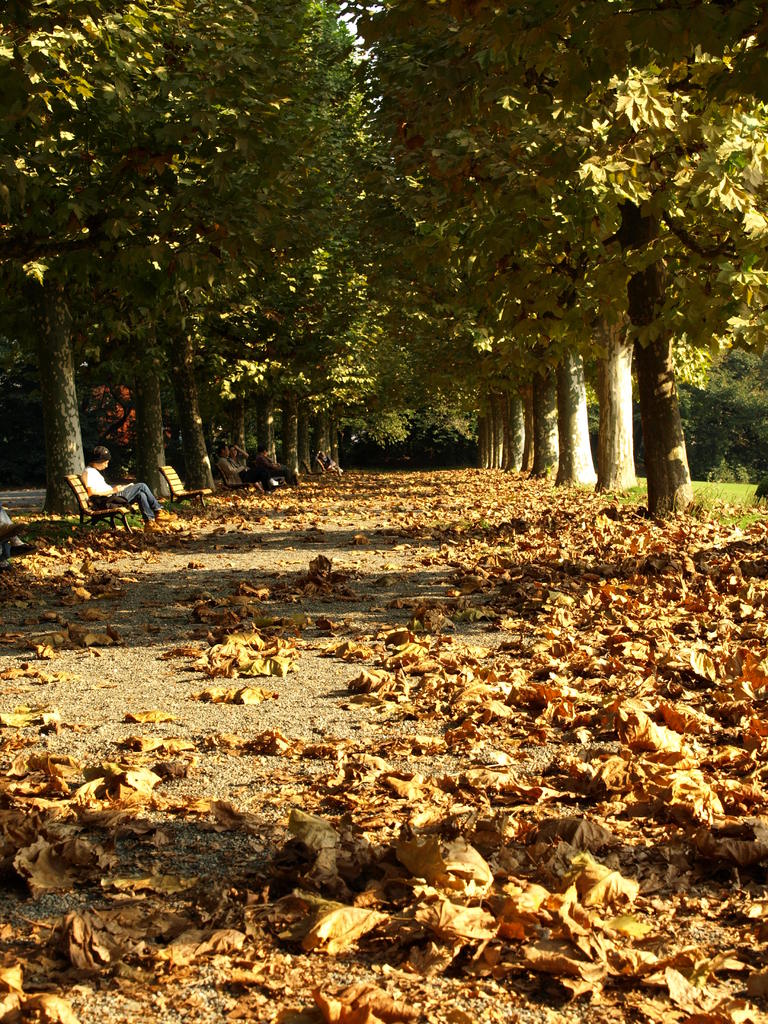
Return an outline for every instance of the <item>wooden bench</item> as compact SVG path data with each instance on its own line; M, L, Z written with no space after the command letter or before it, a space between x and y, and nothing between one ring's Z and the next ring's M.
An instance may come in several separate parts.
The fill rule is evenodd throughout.
M170 492L171 501L199 500L202 508L205 508L205 504L204 497L212 494L213 492L210 488L192 489L186 489L174 468L169 465L165 465L158 468L168 484Z
M74 494L77 502L81 527L84 523L87 516L90 522L96 522L108 519L113 529L115 528L115 519L118 518L122 520L123 525L128 533L132 532L126 517L126 509L122 507L109 507L98 509L91 507L90 500L82 480L77 475L71 474L64 477Z

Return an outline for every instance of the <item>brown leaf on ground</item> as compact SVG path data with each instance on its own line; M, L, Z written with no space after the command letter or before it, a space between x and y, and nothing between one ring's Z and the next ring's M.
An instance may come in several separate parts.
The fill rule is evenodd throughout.
M604 979L608 971L607 963L593 962L571 943L559 940L541 940L533 944L525 946L522 951L526 962L534 971L564 977L576 977L595 985Z
M244 705L254 705L269 700L279 698L279 693L272 691L267 691L260 687L236 687L232 688L212 687L195 694L193 698L204 702L219 703L226 703Z
M430 929L438 938L455 945L463 945L469 942L490 940L496 935L497 925L493 916L480 907L466 907L455 904L445 899L441 899L436 902L419 906L415 913L416 920Z
M127 712L124 719L125 722L141 724L154 723L159 723L175 721L175 717L170 713L157 709L140 712Z
M604 827L596 822L587 819L575 817L564 817L545 821L536 828L534 836L536 841L550 841L561 838L577 849L596 851L607 846L615 845L617 841L614 835Z
M326 1024L407 1024L418 1019L420 1015L419 1009L401 1000L395 1000L384 991L371 983L357 983L332 995L325 993L319 987L313 991L315 1002L320 1009Z
M567 881L575 885L582 903L585 907L600 906L611 906L619 903L634 902L639 892L639 884L634 880L623 877L618 871L613 870L594 860L587 851L575 856L571 862L571 870L566 877Z
M26 881L34 898L46 892L62 891L72 888L77 881L83 880L93 873L99 873L114 863L114 855L104 847L76 836L68 839L50 839L40 835L31 845L20 848L12 861L16 870Z
M23 988L23 976L21 964L13 964L8 966L0 966L0 992L22 993Z
M337 906L316 919L302 941L302 947L308 951L319 950L332 956L354 944L360 937L388 919L387 915L377 911L351 906Z
M41 1024L80 1024L80 1020L74 1012L69 1002L62 998L53 994L43 993L24 997L22 1004L25 1019L31 1023L37 1022Z

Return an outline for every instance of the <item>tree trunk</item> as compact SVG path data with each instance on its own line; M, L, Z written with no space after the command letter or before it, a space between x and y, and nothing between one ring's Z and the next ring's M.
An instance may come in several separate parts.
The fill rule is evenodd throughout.
M672 337L669 328L658 320L664 296L665 286L663 264L657 260L631 276L627 286L629 317L634 327L646 327L656 322L655 339L645 346L635 343L635 358L643 435L649 511L654 515L683 510L692 502L693 496L672 361ZM656 217L645 216L634 203L624 203L621 208L622 220L618 235L624 251L649 245L658 236L659 222Z
M32 303L42 404L46 459L46 493L44 509L48 513L67 514L73 509L73 496L64 478L68 474L81 474L85 467L76 388L74 357L71 336L71 318L64 299L63 289L49 283L30 285L28 293Z
M170 492L167 484L158 467L165 464L164 431L160 385L158 375L151 369L142 372L136 377L134 387L134 397L136 416L137 479L146 483L155 494L167 497Z
M245 450L246 432L246 404L244 395L237 395L234 400L233 404L232 425L232 438L235 444Z
M525 434L524 427L524 412L522 399L517 391L512 391L507 396L507 410L505 436L505 450L504 469L511 472L519 472L523 462L524 438Z
M633 445L632 392L632 343L627 336L626 323L612 324L602 321L598 326L598 340L605 352L598 362L599 433L598 442L598 491L624 491L636 485Z
M313 472L313 468L310 444L310 428L309 417L303 402L298 406L297 438L299 470L301 472L309 473Z
M312 452L313 458L321 450L329 454L330 444L328 414L326 410L320 410L315 414L312 427ZM317 464L313 462L313 470Z
M298 400L295 391L288 391L283 395L282 416L282 437L283 463L295 472L299 472L298 406Z
M505 454L504 438L506 414L506 396L501 392L493 392L490 396L490 407L492 411L493 449L492 468L502 469Z
M274 402L270 393L263 393L259 402L257 420L257 441L259 449L266 448L270 457L274 459L275 451L274 414Z
M491 462L490 439L490 427L488 415L484 413L479 415L478 420L478 446L479 464L480 468L486 469L490 468Z
M521 470L529 473L533 471L534 452L534 423L533 400L533 389L531 384L525 388L523 397L524 415L524 441L522 463Z
M559 457L556 485L592 486L597 482L590 443L583 360L579 353L567 352L557 366L557 396Z
M331 458L339 465L339 441L338 420L334 414L329 417L329 442Z
M174 392L181 431L185 466L185 484L188 489L213 487L211 464L204 439L202 419L199 410L198 391L195 376L195 354L193 340L186 331L181 331L172 340L172 350L175 366L173 377Z
M674 375L671 338L667 337L644 347L635 345L635 359L643 435L649 511L654 515L662 515L668 512L685 510L694 500Z
M488 438L487 443L488 450L487 463L487 468L493 469L496 465L497 451L496 443L497 439L495 419L495 409L490 395L486 397L487 405L487 415L486 413Z
M548 367L544 373L538 372L533 379L533 436L534 440L533 475L537 477L549 477L556 471L558 459L557 400L555 375Z

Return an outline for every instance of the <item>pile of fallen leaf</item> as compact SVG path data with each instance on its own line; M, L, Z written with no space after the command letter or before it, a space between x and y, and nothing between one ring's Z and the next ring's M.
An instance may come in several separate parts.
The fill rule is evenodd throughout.
M0 714L0 876L13 893L18 917L0 928L0 1021L72 1022L98 991L120 990L150 1007L159 988L188 1019L256 1019L287 1024L508 1021L544 1006L575 1019L739 1024L764 1020L768 1002L768 524L762 515L743 529L715 519L650 520L629 506L490 472L324 480L275 499L272 524L320 545L345 515L350 549L398 548L397 593L368 632L345 631L341 614L349 602L371 598L363 574L335 567L335 553L311 557L308 570L268 586L245 583L223 601L202 591L190 600L190 633L165 654L213 681L196 699L246 705L281 697L251 680L287 677L300 653L357 666L343 703L367 710L372 726L364 741L315 743L274 730L206 738L133 735L115 760L86 763L46 752L40 735L61 725L53 707L22 707ZM164 785L223 755L274 758L272 784L244 810L201 793L193 800L164 795ZM92 566L96 555L119 559L119 542L111 534L105 551L46 553L26 592L56 592L62 601L120 589L122 576ZM2 685L54 658L61 645L119 645L120 635L97 617L76 623L62 617L23 639L36 658L27 668L0 671ZM174 828L192 823L200 842L230 842L214 875L157 870ZM243 530L265 519L257 500L239 497L214 507L214 520ZM53 893L77 893L74 907L42 921L25 914L26 902ZM413 572L433 574L440 597L411 588L405 559ZM295 612L295 606L318 599L330 607L322 621ZM285 809L278 830L267 828L258 800ZM158 708L130 719L147 727L168 720ZM178 547L193 531L183 527L164 540ZM162 559L164 535L153 535L150 557ZM20 576L5 599L25 600ZM213 1017L210 988L222 999Z

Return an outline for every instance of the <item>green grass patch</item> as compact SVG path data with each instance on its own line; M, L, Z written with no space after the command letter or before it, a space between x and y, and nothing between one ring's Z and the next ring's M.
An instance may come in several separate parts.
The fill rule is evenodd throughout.
M755 503L755 495L756 485L747 483L700 481L693 481L694 502L688 513L694 515L708 514L724 523L745 527L765 517L765 511L760 509ZM638 477L638 484L619 497L622 501L635 504L645 504L647 500L646 480Z

